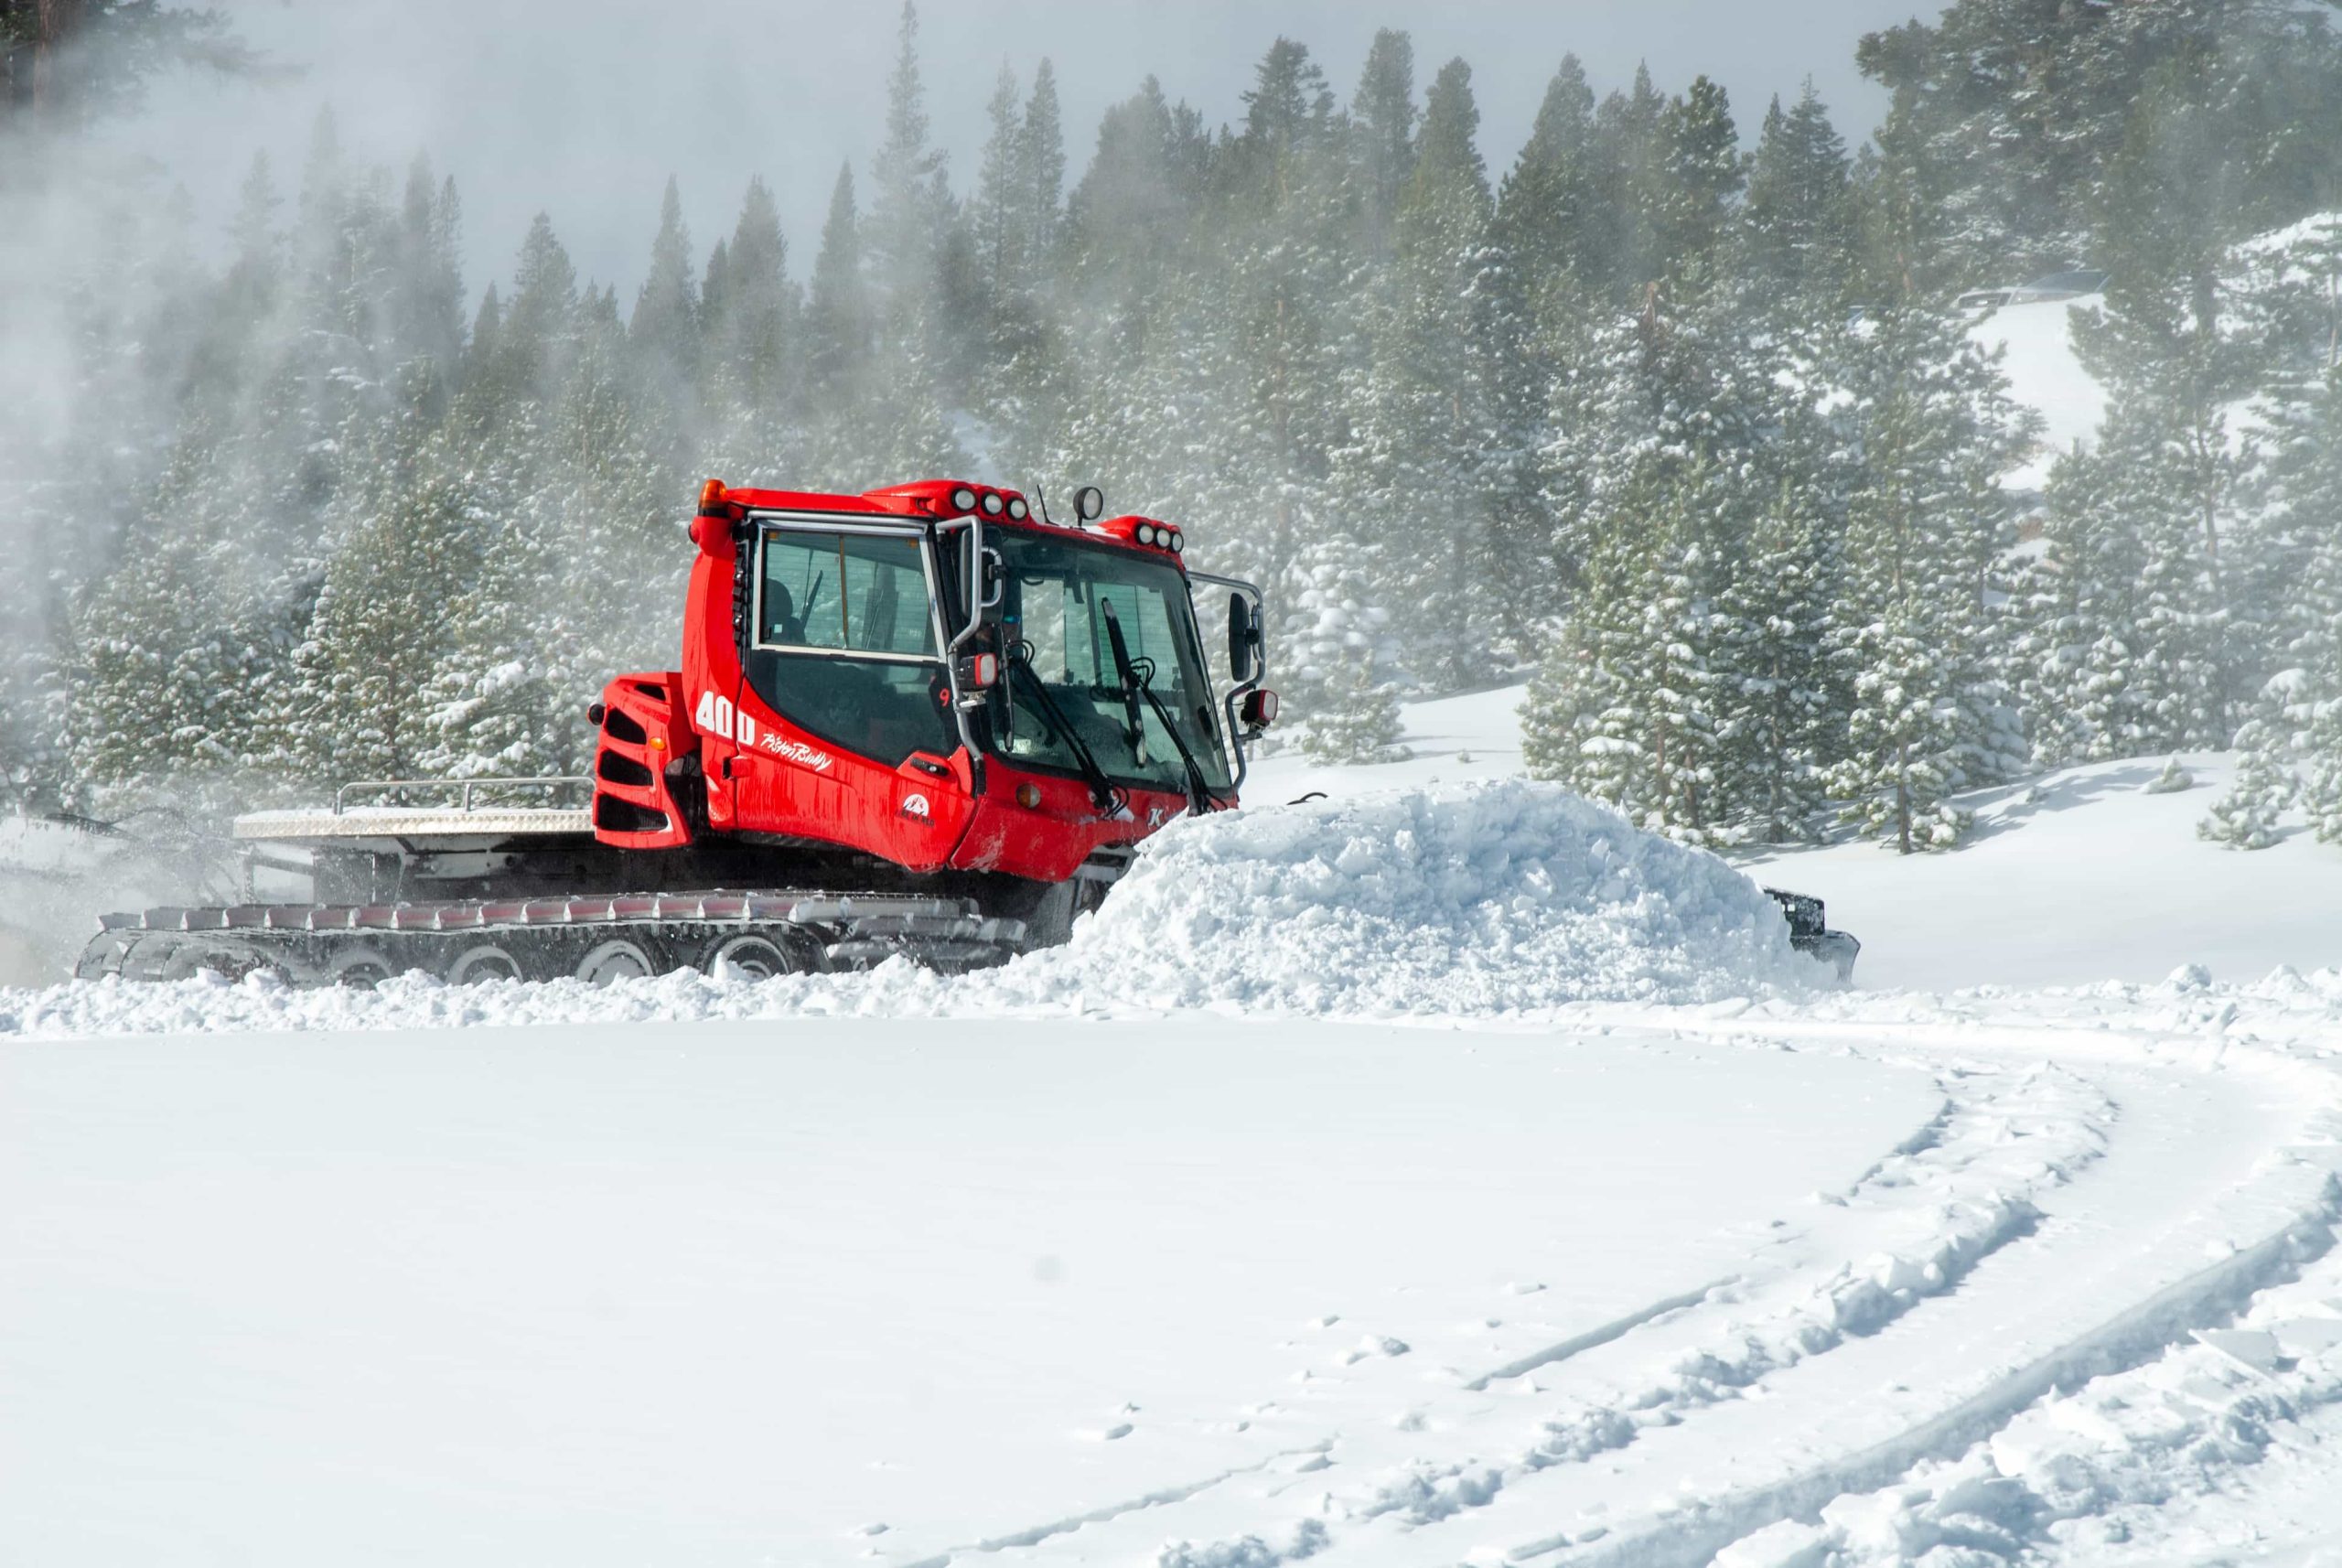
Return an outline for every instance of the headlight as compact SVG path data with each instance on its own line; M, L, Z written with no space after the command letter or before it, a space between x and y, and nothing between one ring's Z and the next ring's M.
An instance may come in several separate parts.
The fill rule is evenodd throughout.
M1171 530L1168 535L1169 548L1175 553L1182 552L1184 548L1184 536L1178 530Z
M1003 499L996 492L988 491L983 494L981 503L983 511L988 516L997 517L1003 512Z
M1007 502L1006 509L1008 516L1013 520L1023 521L1027 517L1029 510L1026 502L1020 497L1013 497Z
M954 489L951 494L950 500L955 510L965 511L973 510L977 503L976 493L971 489L962 487Z
M1134 537L1140 544L1153 546L1156 542L1156 530L1150 524L1142 523L1134 530Z

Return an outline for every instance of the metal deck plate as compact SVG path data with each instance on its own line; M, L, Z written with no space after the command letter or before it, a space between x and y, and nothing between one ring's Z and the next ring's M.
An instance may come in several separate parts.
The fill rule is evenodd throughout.
M233 836L240 841L305 843L432 837L497 837L589 834L593 832L589 812L584 809L498 808L464 811L450 807L435 808L356 807L338 812L317 810L274 811L245 813L233 821Z

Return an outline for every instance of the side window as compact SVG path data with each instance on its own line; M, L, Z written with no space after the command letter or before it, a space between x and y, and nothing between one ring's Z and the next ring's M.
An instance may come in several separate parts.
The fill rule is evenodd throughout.
M929 657L937 653L919 544L915 541L889 536L790 531L768 534L764 546L762 592L757 640L763 645Z

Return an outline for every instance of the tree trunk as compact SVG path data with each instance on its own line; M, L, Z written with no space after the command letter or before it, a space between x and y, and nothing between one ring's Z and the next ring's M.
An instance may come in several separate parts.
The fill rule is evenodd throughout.
M80 28L86 0L32 0L34 23L27 106L33 114L55 117L65 91L60 77L62 53Z

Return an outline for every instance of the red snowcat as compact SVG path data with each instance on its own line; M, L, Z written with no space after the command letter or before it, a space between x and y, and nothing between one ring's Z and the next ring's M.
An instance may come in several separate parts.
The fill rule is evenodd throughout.
M155 979L271 970L295 984L368 984L413 969L460 983L496 978L610 980L687 968L757 974L861 967L893 954L956 971L1057 942L1128 865L1137 844L1176 817L1234 805L1249 745L1274 717L1257 587L1187 569L1181 529L1141 515L1106 519L1095 488L1079 492L1074 523L1055 525L1015 490L940 479L854 495L733 489L708 480L697 506L680 669L617 676L587 711L598 733L591 779L365 780L344 786L328 811L252 812L233 827L245 843L245 904L105 916L76 973ZM1225 596L1227 678L1217 687L1197 625L1196 588ZM306 878L306 902L261 902L258 880Z

